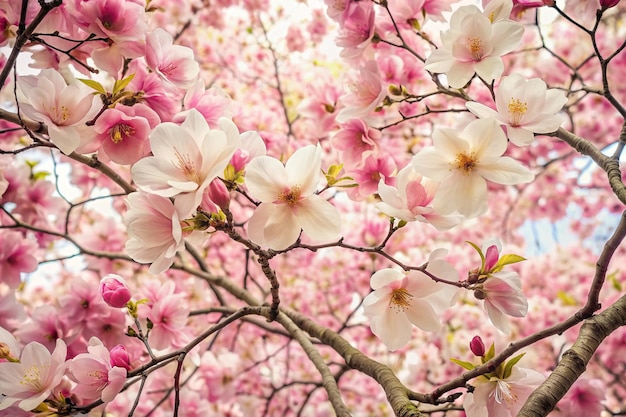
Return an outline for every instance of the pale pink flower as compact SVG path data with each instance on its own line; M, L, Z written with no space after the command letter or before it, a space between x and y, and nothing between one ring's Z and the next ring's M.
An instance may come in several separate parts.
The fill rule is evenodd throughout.
M70 6L70 12L77 24L89 33L93 33L99 36L109 38L116 42L127 40L142 40L148 28L145 7L137 2L124 0L78 0L71 2L67 2Z
M418 221L432 224L439 230L447 230L458 224L461 219L459 216L451 215L444 216L438 213L432 203L438 187L438 183L423 177L417 172L413 164L409 164L399 172L396 178L396 186L389 186L381 179L378 185L378 193L382 202L375 204L379 210L387 215L407 222Z
M506 126L507 135L511 142L519 146L529 145L534 140L534 133L548 133L556 131L563 121L563 117L557 114L568 100L562 91L555 89L547 89L544 81L538 78L527 80L518 74L513 74L502 79L496 93L495 103L497 111L477 102L467 102L466 107L479 118L494 118L502 125Z
M494 326L504 333L510 333L510 323L507 316L516 317L524 317L527 313L528 307L528 303L521 289L521 281L519 275L513 271L502 271L491 275L481 286L481 297L484 297L484 307L490 319Z
M348 194L352 200L362 200L368 198L377 191L379 182L383 180L386 184L391 185L395 184L395 177L392 176L396 169L396 165L391 155L380 153L370 155L365 158L361 166L355 169L349 169L347 172L358 186L348 189Z
M21 283L20 275L24 272L32 272L36 270L38 266L38 261L33 255L38 249L36 243L25 239L20 232L5 231L0 242L0 282L4 282L12 289L16 289Z
M374 22L375 16L374 7L372 2L351 2L347 13L336 39L336 44L344 49L341 53L343 57L350 58L356 58L362 55L365 48L371 43L371 39L374 34L375 27Z
M187 47L173 44L173 37L167 32L161 28L157 28L146 37L146 52L145 56L148 67L158 74L164 79L176 86L180 88L186 88L192 86L198 77L199 71L199 65L194 58L193 50Z
M456 10L450 19L450 30L441 33L442 46L431 54L425 62L425 69L433 72L446 74L448 83L452 88L462 88L476 73L487 82L491 82L502 74L504 67L501 56L514 50L520 43L524 30L522 25L516 22L508 21L501 21L493 22L475 6L463 6Z
M52 354L41 344L37 342L32 342L26 345L20 355L20 362L0 362L0 410L3 410L15 404L24 411L29 411L35 408L51 394L54 387L59 384L65 372L66 366L65 362L67 349L63 339L57 339L55 348Z
M349 91L339 99L344 106L337 115L336 120L342 124L350 119L366 118L381 102L386 95L386 91L382 85L378 67L375 61L369 61L358 69L350 71L347 75L345 83Z
M321 146L310 145L295 151L284 166L279 160L266 156L260 156L254 159L247 165L245 182L251 196L261 202L248 222L248 236L254 243L277 250L283 250L297 241L301 228L305 235L318 242L329 242L339 237L341 225L338 209L314 192L320 181L321 169Z
M211 130L202 115L196 110L192 109L181 126L171 123L162 123L153 130L150 136L150 143L153 155L142 159L131 167L132 177L141 190L164 197L175 197L175 205L184 219L195 212L202 199L203 192L215 178L223 172L239 143L239 132L233 122L225 118L219 120L220 129Z
M479 377L473 382L474 388L473 392L467 394L464 401L463 406L467 417L516 417L518 413L532 392L544 381L545 377L540 373L531 369L527 369L518 367L513 367L511 375L506 378L502 379L495 377L488 378L484 376Z
M169 198L141 192L128 194L127 201L129 208L123 219L127 227L129 238L125 246L129 256L139 263L151 263L150 272L157 274L163 272L172 264L177 253L184 249L183 231L181 225L181 217Z
M439 315L452 304L456 291L455 287L442 283L436 282L421 271L411 271L407 273L392 269L382 269L372 275L370 284L373 290L363 301L364 313L370 320L370 326L373 333L392 351L399 349L409 342L414 325L425 331L436 331L440 329L440 322ZM439 278L454 282L459 280L458 274L454 267L444 260L446 250L437 250L431 254L426 271Z
M98 100L87 87L77 82L67 85L62 75L53 69L43 69L38 76L23 76L18 78L17 87L20 108L24 115L32 119L46 124L50 139L64 154L70 154L81 145L83 135L87 128L85 124L98 110Z
M184 302L184 294L170 294L160 299L153 304L147 317L152 321L153 326L148 337L148 341L151 347L158 350L169 348L171 346L179 347L186 341L187 335L185 328L189 314L189 309Z
M433 133L433 146L422 149L413 159L413 164L418 172L441 183L433 203L444 214L456 211L467 217L474 217L483 214L487 209L487 180L495 183L508 185L531 182L535 177L530 170L511 158L502 156L507 147L506 136L494 119L479 119L471 122L460 132L454 129L446 128L435 129Z
M92 337L87 348L88 353L83 353L74 357L69 364L69 368L72 378L78 385L72 389L72 393L77 396L85 403L100 399L105 403L112 401L122 389L126 380L127 372L126 368L112 365L111 360L110 353L98 338Z
M211 128L219 128L218 122L221 117L232 118L233 114L232 105L232 100L225 91L215 85L206 90L204 80L198 79L187 90L183 99L183 104L185 111L179 113L174 117L174 121L178 122L183 120L191 109L195 109L201 113Z
M153 128L160 124L160 119L154 111L144 104L138 103L132 106L119 105L114 108L110 108L104 111L97 120L94 127L98 139L102 144L98 155L103 154L109 159L119 164L126 165L132 164L150 153L150 148L148 137Z
M359 119L350 119L340 126L340 131L336 133L332 139L332 143L333 147L342 153L342 158L348 167L357 167L361 166L366 157L374 153L378 148L378 142L383 134L378 130L370 127L363 121Z
M600 417L604 408L603 403L605 399L606 388L602 380L585 378L584 377L577 380L570 388L566 394L559 402L556 407L556 412L549 415L555 417Z

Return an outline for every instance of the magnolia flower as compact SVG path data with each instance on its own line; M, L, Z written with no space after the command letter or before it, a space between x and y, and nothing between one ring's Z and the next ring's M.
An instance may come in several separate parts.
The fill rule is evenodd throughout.
M399 172L396 178L396 187L388 185L381 179L377 188L382 202L375 204L380 211L392 217L409 222L417 220L423 222L430 223L439 230L446 230L455 226L460 220L459 216L450 215L446 216L440 215L432 205L433 200L439 184L418 174L414 166L409 164Z
M85 402L90 402L99 398L105 403L112 401L122 389L126 380L127 372L126 367L112 366L110 353L100 340L96 337L92 337L87 348L88 353L83 353L78 355L73 358L69 365L69 369L73 380L79 384L71 391Z
M246 167L245 183L251 196L261 202L250 219L248 225L248 235L251 240L260 245L276 250L285 249L298 239L301 229L309 237L316 241L329 242L339 237L341 225L338 211L334 206L314 192L320 180L321 166L321 147L310 145L296 151L284 165L276 159L268 156L260 156L252 160Z
M513 367L508 376L504 378L499 378L495 376L488 377L484 376L478 377L473 384L475 389L466 395L463 405L467 417L512 417L516 416L534 389L542 383L545 378L542 374L534 370L516 367Z
M407 273L392 269L384 269L373 273L370 284L373 290L363 301L364 313L370 320L371 331L392 351L396 350L407 344L410 339L413 325L425 331L437 331L440 327L439 315L451 305L456 291L455 287L434 281L421 271L411 271ZM431 254L426 270L431 274L439 278L452 282L458 282L458 274L454 267L444 260L446 250L437 250Z
M346 122L351 119L365 118L380 104L387 93L381 82L381 79L377 63L374 61L368 61L357 70L351 71L347 74L345 84L349 91L340 97L340 101L345 107L341 109L337 115L336 120L341 123Z
M433 133L433 146L422 149L413 159L413 164L418 172L441 183L433 203L444 214L456 211L467 217L475 217L487 211L487 180L500 184L508 185L531 182L535 177L530 170L511 158L502 156L507 147L507 140L502 130L493 119L480 119L470 123L460 132L455 129L444 128L436 129Z
M57 339L55 348L52 354L41 344L37 342L32 342L25 346L21 354L18 362L0 362L0 410L4 410L16 403L19 408L25 411L30 411L42 403L52 392L53 388L60 383L66 368L65 360L67 352L67 348L63 339Z
M495 102L497 111L477 102L467 102L466 107L479 118L494 118L502 125L506 125L507 135L514 144L521 146L529 145L534 139L534 133L549 133L557 130L563 121L562 117L556 114L562 109L563 105L567 102L567 98L563 92L556 89L547 90L545 82L538 78L527 80L517 73L510 76L503 77L497 90Z
M17 85L18 99L20 103L20 109L24 115L36 121L46 123L50 140L66 155L75 151L80 145L86 128L85 123L98 111L97 97L85 86L79 83L67 85L62 75L53 69L43 69L38 76L23 76L18 78Z
M442 46L431 54L425 62L425 69L437 73L445 73L450 86L454 88L462 88L472 77L476 73L487 82L491 82L502 74L504 67L501 56L514 50L520 43L524 30L522 25L516 22L508 21L497 21L493 22L474 5L461 7L452 15L449 30L441 34Z
M141 190L164 197L175 197L175 203L180 215L184 218L193 214L201 201L203 192L215 178L223 172L239 143L239 132L233 122L224 118L219 119L220 129L211 130L206 121L197 110L192 108L182 125L167 122L157 126L150 135L150 143L153 155L139 160L131 169L132 177Z

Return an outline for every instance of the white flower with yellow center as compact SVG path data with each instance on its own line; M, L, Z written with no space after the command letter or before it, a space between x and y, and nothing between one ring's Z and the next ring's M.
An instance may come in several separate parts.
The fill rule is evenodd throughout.
M508 146L504 133L494 119L479 119L470 123L460 132L456 129L445 128L437 129L433 132L433 146L425 148L415 155L412 162L417 172L441 183L432 203L443 214L456 212L467 217L476 217L487 211L487 180L498 184L511 185L530 182L535 178L530 170L511 158L502 156Z
M544 81L538 78L527 80L519 74L513 74L502 79L496 92L495 103L496 111L480 103L474 102L466 103L467 108L479 118L494 118L502 125L506 125L507 135L513 144L520 146L530 145L534 138L534 133L548 133L556 131L563 121L563 117L557 114L568 100L562 91L555 89L548 89Z
M412 332L413 325L425 331L437 331L440 327L439 315L452 304L456 291L454 286L436 282L421 271L412 271L406 273L393 269L382 269L372 275L370 283L373 290L363 301L364 313L369 318L371 330L386 346L391 351L399 349L409 342ZM439 278L452 282L458 282L458 274L454 267L443 259L447 251L439 249L431 254L427 268L428 272Z
M310 238L317 242L330 242L339 238L341 225L339 213L333 205L315 193L320 180L321 168L321 147L310 145L296 151L284 165L277 159L267 156L257 156L246 166L245 183L251 196L261 202L248 222L248 235L251 240L261 246L276 250L285 249L297 241L301 230Z
M501 56L514 50L520 44L523 33L523 26L517 22L496 19L496 11L491 12L487 17L475 6L465 6L459 8L451 17L449 30L441 34L441 47L433 52L427 59L425 63L425 69L432 72L446 74L448 83L452 88L461 88L470 81L475 73L487 82L491 82L502 74L504 68Z

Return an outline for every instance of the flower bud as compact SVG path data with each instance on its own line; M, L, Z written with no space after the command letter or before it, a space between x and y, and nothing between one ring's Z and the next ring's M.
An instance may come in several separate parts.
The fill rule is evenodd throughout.
M128 353L125 347L121 344L114 347L110 350L110 362L111 366L115 367L115 366L124 368L128 371L131 369L130 360Z
M129 289L126 284L125 280L120 276L113 274L109 274L102 278L100 285L100 291L105 302L110 306L116 308L124 307L131 298L131 294Z
M485 346L480 336L475 336L471 341L469 347L470 345L470 349L474 355L481 357L485 355Z
M618 4L620 0L600 0L600 6L604 9L612 8Z
M208 196L212 202L219 206L223 210L228 209L230 202L230 195L228 190L222 180L216 179L210 183L209 188Z
M7 359L11 357L11 353L10 348L7 343L1 342L0 343L0 359Z

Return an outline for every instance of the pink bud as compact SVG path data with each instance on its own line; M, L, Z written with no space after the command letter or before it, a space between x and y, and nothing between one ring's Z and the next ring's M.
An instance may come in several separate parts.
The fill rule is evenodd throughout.
M111 366L115 367L115 366L124 368L128 371L131 369L130 360L128 353L126 349L123 345L117 345L110 350L110 362Z
M110 306L116 308L124 307L131 298L131 294L129 289L126 284L125 280L120 276L113 274L109 274L102 278L100 285L100 291L105 302Z
M476 336L471 340L470 345L470 349L474 355L481 357L484 356L485 352L485 346L480 336Z
M618 4L620 0L600 0L600 6L604 9L612 8Z
M486 272L491 271L491 270L496 264L499 258L499 256L498 249L496 245L492 245L487 248L485 255L485 271L482 272Z
M247 150L241 149L237 149L231 159L231 163L236 171L234 172L239 172L243 170L249 161L250 159L250 154Z
M209 197L211 200L213 202L222 209L224 210L229 207L230 199L230 194L223 181L219 179L215 179L210 183L209 188Z

